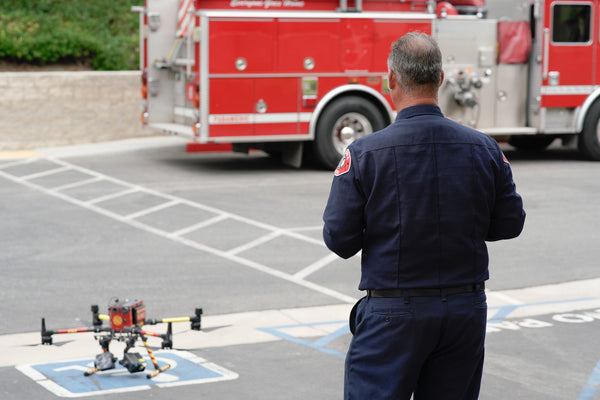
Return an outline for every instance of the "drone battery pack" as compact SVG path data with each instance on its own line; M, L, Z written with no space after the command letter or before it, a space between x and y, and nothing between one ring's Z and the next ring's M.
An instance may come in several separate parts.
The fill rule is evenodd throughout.
M145 312L145 307L142 300L129 300L121 301L117 299L109 306L109 316L112 329L116 332L123 332L126 327L131 327L137 324L143 325L145 320L146 313Z

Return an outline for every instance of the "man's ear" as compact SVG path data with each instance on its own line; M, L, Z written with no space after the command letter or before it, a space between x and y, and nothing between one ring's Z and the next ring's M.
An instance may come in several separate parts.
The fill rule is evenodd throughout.
M441 87L441 86L444 81L444 72L442 69L441 73L440 84L439 86Z
M391 91L391 89L395 89L398 83L396 79L395 74L391 71L389 71L388 74L388 87Z

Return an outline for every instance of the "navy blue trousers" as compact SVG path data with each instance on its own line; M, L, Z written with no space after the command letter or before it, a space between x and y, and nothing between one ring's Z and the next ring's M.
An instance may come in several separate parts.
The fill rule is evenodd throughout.
M485 291L438 297L386 298L365 297L357 306L355 332L346 357L344 393L344 400L409 400L414 393L414 400L478 400L484 359L484 348L487 308Z

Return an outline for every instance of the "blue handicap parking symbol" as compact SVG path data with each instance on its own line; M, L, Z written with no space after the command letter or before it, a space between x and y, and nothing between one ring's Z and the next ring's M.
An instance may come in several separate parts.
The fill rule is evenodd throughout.
M154 387L166 387L178 385L197 384L236 379L237 374L185 351L165 350L154 352L155 357L160 366L169 364L170 368L151 379L146 378L147 373L154 371L154 366L146 355L146 371L131 374L117 362L114 369L97 372L89 376L84 376L84 372L94 367L94 359L87 359L39 364L20 365L16 368L58 396L69 397L76 397L142 390L146 390Z

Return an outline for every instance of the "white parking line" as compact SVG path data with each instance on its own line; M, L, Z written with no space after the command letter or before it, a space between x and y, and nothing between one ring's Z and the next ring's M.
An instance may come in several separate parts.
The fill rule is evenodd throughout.
M107 175L72 164L59 159L49 158L46 160L62 165L67 166L72 169L87 174L100 177L103 179L122 186L137 190L166 199L179 201L183 205L185 205L212 213L225 216L228 218L260 228L271 231L280 231L285 235L299 240L323 246L325 246L322 240L315 239L296 232L292 229L283 229L258 221L251 219L216 208L164 193L163 193L111 177ZM92 205L102 200L93 200ZM11 175L9 179L13 179Z
M277 235L286 235L304 241L324 246L322 241L308 237L298 233L278 228L268 224L253 220L221 210L174 196L149 189L110 177L106 175L74 165L61 160L48 158L47 160L60 165L66 169L72 169L93 176L99 177L127 188L122 191L87 201L82 201L63 193L46 188L24 179L12 175L0 170L0 175L8 179L44 193L61 199L70 203L129 225L139 229L198 250L210 253L233 262L303 287L347 303L354 303L356 298L289 274L279 270L219 249L214 248L148 225L134 219L127 218L99 206L100 202L135 192L142 192L200 209L270 231Z
M310 275L325 267L339 258L337 255L332 253L324 257L300 271L295 274L294 277L300 279L304 279Z
M196 224L191 225L171 233L169 236L175 237L179 236L183 236L187 234L202 228L215 224L228 218L228 216L224 215L219 215L214 217Z
M258 238L245 244L229 250L226 252L229 254L235 255L248 250L257 246L268 242L282 235L284 231L273 231L273 232Z
M318 226L314 226L302 227L297 227L289 229L291 231L297 232L310 231L322 231L323 227L322 225Z
M133 219L153 213L179 204L179 201L175 200L171 200L161 204L141 210L142 211L135 212L128 215L124 216L125 219Z
M79 181L51 188L50 190L56 191L60 191L73 188L82 186L100 181L103 178L97 177L91 177L93 178L86 179Z
M48 170L24 176L21 176L20 179L25 180L31 180L42 177L51 175L65 171L69 169L68 167L64 166Z
M0 164L0 169L6 169L17 166L32 163L39 160L37 159L39 158L26 158L22 159L18 159L15 161L3 163Z
M92 205L109 200L124 196L133 193L137 192L140 190L137 188L129 188L121 191L110 194L89 200L84 203L91 206Z

